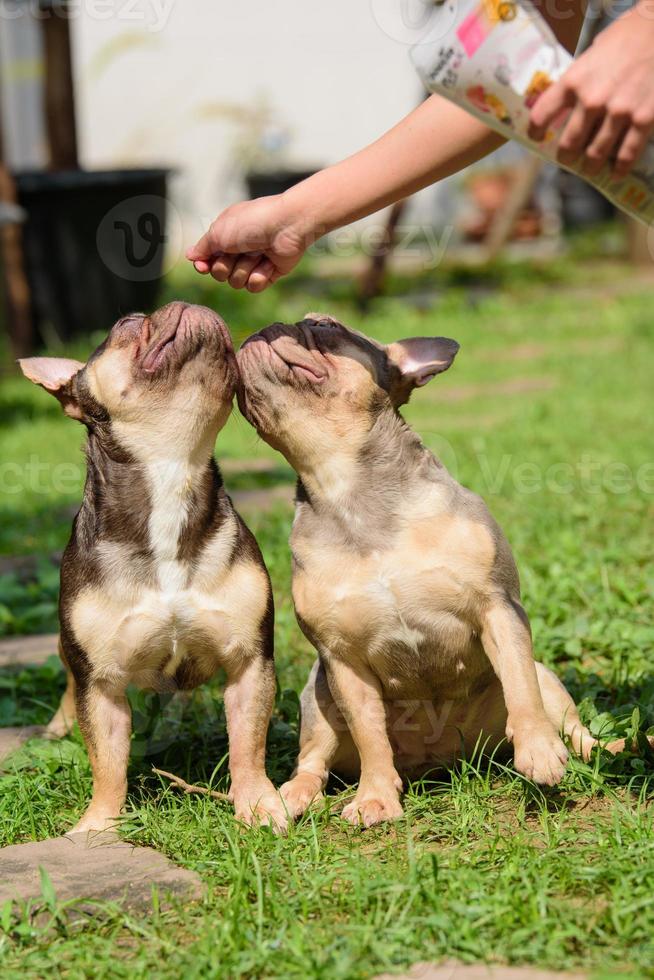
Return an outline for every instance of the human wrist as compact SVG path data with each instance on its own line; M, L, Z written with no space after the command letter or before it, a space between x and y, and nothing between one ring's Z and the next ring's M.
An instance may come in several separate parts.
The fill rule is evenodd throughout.
M280 205L283 225L305 241L307 247L345 222L337 210L334 189L333 168L327 168L295 185L281 195Z

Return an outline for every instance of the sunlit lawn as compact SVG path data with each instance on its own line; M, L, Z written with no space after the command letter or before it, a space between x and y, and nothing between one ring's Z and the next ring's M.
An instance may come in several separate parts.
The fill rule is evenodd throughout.
M651 762L630 756L572 764L561 788L542 793L509 770L478 761L407 793L405 822L363 834L343 826L328 808L309 816L284 839L238 830L226 806L201 797L181 797L150 773L152 764L219 785L225 778L225 730L218 684L189 706L157 719L143 696L134 699L137 725L124 834L135 842L153 845L200 873L207 886L205 900L147 916L110 908L79 925L43 931L24 912L3 918L0 965L5 976L167 976L366 977L420 960L445 958L533 963L541 967L594 969L600 975L654 976L654 847ZM484 283L454 272L417 283L402 280L362 318L352 303L349 284L317 282L300 274L288 285L253 299L180 272L167 286L169 294L212 304L226 317L237 339L273 320L300 317L307 309L325 309L382 340L433 332L455 337L463 345L453 370L416 394L405 415L461 481L484 495L515 549L539 657L556 669L580 702L585 720L603 734L653 728L654 707L652 379L654 372L653 289L620 266L567 261L543 269L500 268ZM34 577L10 573L0 580L0 633L55 631L57 575L48 557L63 548L83 477L82 429L61 415L55 401L16 377L2 380L0 553L41 555ZM21 752L1 782L0 835L3 845L58 834L69 828L89 794L90 774L79 736ZM248 515L272 574L277 610L276 655L280 694L269 743L269 772L277 782L288 776L296 749L297 698L313 655L295 623L289 596L290 568L286 544L292 512L279 507ZM62 676L55 665L0 675L0 720L4 725L43 721L56 702ZM218 460L274 456L236 412L216 445ZM292 479L282 459L271 474L229 476L232 491ZM436 286L431 309L415 308L410 292Z

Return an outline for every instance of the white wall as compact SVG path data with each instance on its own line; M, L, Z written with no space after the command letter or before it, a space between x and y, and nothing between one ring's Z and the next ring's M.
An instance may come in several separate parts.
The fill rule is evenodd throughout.
M296 164L322 165L339 159L374 139L413 107L421 96L419 82L408 60L408 43L413 33L397 18L402 0L246 0L79 0L82 8L73 22L74 51L81 155L85 167L166 163L181 170L174 189L175 201L182 214L186 237L199 233L220 208L245 194L235 177L239 167L233 151L242 129L224 115L225 104L246 107L266 98L281 123L293 130L292 157ZM420 15L422 0L407 0L416 4Z

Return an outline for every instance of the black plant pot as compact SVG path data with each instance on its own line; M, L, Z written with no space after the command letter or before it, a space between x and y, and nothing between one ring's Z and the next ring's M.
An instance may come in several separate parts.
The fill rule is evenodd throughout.
M298 170L279 170L275 171L251 171L246 174L246 180L249 196L253 198L281 194L291 187L314 174L315 170L302 171Z
M148 170L27 172L16 175L19 201L27 215L24 227L24 244L27 272L32 293L35 333L40 341L64 340L99 330L104 331L124 313L154 308L160 287L165 247L167 169Z

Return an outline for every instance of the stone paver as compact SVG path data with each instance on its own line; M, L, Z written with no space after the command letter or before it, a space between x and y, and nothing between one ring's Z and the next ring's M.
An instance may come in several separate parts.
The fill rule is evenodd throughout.
M58 654L58 634L51 634L24 636L0 640L0 668L27 665L37 665L45 663L50 656Z
M80 899L82 907L84 900L123 901L129 906L144 908L151 905L152 887L156 886L162 898L168 895L197 899L202 893L202 882L195 873L179 867L151 848L137 847L122 841L112 834L76 834L42 841L10 846L0 849L0 905L7 901L37 899L41 896L40 868L45 868L59 902Z
M0 728L0 763L29 739L43 735L46 726L23 726L21 727L6 727Z
M463 964L456 961L448 961L443 963L418 963L413 966L408 973L379 975L375 980L584 980L584 975L543 970L528 966L512 967L499 965L471 964Z

